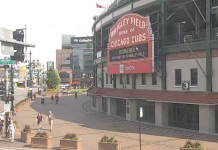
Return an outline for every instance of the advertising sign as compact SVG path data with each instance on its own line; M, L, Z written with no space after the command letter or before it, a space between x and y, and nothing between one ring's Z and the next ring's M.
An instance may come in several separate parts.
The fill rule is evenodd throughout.
M92 43L93 39L92 41L92 37L75 37L71 38L71 44L81 44Z
M133 73L152 73L153 71L152 67L154 66L154 36L152 33L151 22L150 24L149 16L144 17L137 14L132 13L126 15L119 19L116 23L110 30L109 39L107 47L107 64L108 74L112 74Z

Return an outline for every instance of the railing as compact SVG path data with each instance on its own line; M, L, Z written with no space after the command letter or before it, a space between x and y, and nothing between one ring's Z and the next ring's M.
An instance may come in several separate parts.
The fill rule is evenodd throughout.
M167 35L167 45L171 45L184 44L184 38L187 37L189 38L189 41L186 39L187 42L197 42L206 40L206 30L200 30L200 32L199 30L197 34L195 31L181 33L179 34Z

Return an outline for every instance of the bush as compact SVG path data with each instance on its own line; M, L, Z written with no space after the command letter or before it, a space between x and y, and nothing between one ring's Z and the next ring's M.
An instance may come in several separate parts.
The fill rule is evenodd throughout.
M191 140L187 140L183 148L187 148L191 149L196 148L200 149L204 149L204 147L199 143L201 142L196 141L194 144Z
M46 91L56 91L56 89L46 89Z
M29 125L25 125L24 130L23 128L23 132L27 133L31 133L32 132L30 126Z
M35 137L48 138L49 138L48 134L45 132L41 132L43 133L39 132L35 134Z
M15 124L16 128L20 126L19 125L17 121L12 122Z
M115 138L111 137L110 139L108 136L103 136L101 140L101 142L106 142L113 143L118 142Z
M73 133L67 133L63 138L63 139L70 140L78 140L77 135Z

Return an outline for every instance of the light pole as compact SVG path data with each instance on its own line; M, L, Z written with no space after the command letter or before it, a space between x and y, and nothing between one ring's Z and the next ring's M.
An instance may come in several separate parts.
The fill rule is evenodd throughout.
M30 97L32 102L32 72L31 69L32 71L32 67L31 63L32 65L31 58L31 53L32 55L31 50L29 54L30 54Z
M39 94L39 60L37 58L37 63L38 75L38 80L37 78L38 82L38 96Z

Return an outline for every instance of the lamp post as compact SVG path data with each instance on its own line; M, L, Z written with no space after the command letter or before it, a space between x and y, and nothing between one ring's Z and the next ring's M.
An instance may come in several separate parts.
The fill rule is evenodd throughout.
M39 94L39 60L37 58L37 63L38 75L38 80L37 78L38 82L38 96Z

